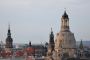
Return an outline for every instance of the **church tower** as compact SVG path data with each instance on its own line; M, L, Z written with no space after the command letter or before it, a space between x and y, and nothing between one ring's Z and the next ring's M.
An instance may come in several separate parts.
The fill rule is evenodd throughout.
M60 32L57 33L55 41L55 51L57 52L57 56L65 56L63 55L67 56L66 55L69 57L74 57L74 56L76 52L76 41L74 35L75 34L70 31L69 22L69 18L67 13L66 12L65 10L64 13L61 18L61 28Z
M82 39L79 46L79 49L83 50L84 49Z
M11 48L9 49L13 48L13 38L12 40L11 35L10 24L8 27L8 31L6 41L6 48Z
M51 27L51 33L49 37L49 47L51 50L52 52L54 49L54 35Z
M79 47L79 52L78 50L79 56L80 57L85 57L84 48L82 40L81 41Z
M47 54L50 55L51 55L54 50L54 35L51 27L51 32L49 36L49 41L48 50Z

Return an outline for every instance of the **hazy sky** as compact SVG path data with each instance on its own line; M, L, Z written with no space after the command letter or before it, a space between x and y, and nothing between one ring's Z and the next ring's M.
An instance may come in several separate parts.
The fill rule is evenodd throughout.
M29 43L27 42L32 41L32 43L41 43L41 42L43 43L49 40L49 36L51 27L53 28L53 31L56 36L56 33L60 31L60 29L61 17L64 12L64 8L66 8L68 14L70 19L70 29L74 34L77 41L82 39L83 40L90 40L90 0L0 0L0 41L1 39L4 43L7 36L8 22L10 23L11 27L11 29L12 37L15 43Z

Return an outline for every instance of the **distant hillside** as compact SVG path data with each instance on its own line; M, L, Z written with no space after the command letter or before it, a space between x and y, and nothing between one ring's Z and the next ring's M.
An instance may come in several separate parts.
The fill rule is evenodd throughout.
M84 46L89 46L90 48L90 41L82 41ZM76 44L79 45L80 43L80 41L77 41Z

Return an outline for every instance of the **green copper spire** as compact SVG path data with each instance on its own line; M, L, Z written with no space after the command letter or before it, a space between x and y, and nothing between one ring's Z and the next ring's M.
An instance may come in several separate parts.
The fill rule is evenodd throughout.
M79 46L80 49L83 49L83 44L82 39Z

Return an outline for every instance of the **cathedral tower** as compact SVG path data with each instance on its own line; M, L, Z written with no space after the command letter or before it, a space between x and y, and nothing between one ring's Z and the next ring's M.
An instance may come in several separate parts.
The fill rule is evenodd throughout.
M13 38L12 40L11 35L10 24L8 27L8 31L6 41L6 48L13 48Z

